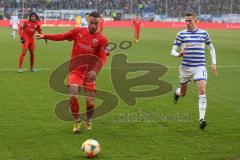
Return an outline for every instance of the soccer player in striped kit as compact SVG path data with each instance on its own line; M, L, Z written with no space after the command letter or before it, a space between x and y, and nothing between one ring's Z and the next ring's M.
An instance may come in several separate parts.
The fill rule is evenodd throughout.
M187 12L185 16L185 20L187 28L184 30L179 32L174 42L172 50L171 55L178 57L182 57L182 62L179 69L180 75L180 81L181 87L175 91L174 98L176 104L179 98L179 97L183 97L187 92L188 84L191 78L196 82L198 88L199 100L199 125L200 129L204 129L206 127L207 123L205 119L205 115L207 104L206 91L207 79L207 75L205 53L205 44L209 48L211 56L212 62L211 68L214 75L217 75L216 58L215 50L207 31L197 28L196 24L197 20L196 14L191 12ZM178 52L179 46L180 48L180 52Z

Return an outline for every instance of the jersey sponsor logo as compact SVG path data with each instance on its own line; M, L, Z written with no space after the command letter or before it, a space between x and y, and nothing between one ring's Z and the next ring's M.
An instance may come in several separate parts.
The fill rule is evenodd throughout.
M191 48L189 47L194 48L202 48L205 46L201 43L186 43L184 48Z
M84 50L88 51L88 52L93 54L95 51L94 49L89 46L86 45L82 43L79 43L79 50L85 49Z

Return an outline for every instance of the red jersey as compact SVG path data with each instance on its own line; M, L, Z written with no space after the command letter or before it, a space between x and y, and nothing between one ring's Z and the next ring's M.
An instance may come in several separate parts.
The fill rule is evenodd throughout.
M140 29L142 24L142 20L138 19L140 18L137 18L133 19L133 27L135 28L139 28Z
M38 22L24 21L26 22L23 22L19 29L19 33L20 37L29 38L33 39L34 37L34 35L36 31L40 34L42 34L42 31L40 26Z
M86 64L90 63L94 59L90 56L89 56L89 60L88 58L84 59L86 61L84 62L79 62L79 60L76 60L76 57L81 57L82 55L92 55L95 57L97 57L102 61L103 65L106 61L106 57L108 53L108 42L107 40L101 33L97 32L93 34L89 33L87 28L76 28L64 34L45 35L44 38L46 39L58 41L65 40L74 41L71 58L70 70L75 69L80 66L82 65L82 63ZM84 58L80 58L81 60Z

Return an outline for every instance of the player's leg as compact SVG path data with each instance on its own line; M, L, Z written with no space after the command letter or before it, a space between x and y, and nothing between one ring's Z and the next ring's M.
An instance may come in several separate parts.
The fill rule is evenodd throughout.
M19 60L18 72L21 73L23 72L23 66L22 66L25 55L26 57L27 49L22 49L22 51L20 55Z
M79 109L78 94L80 90L78 84L70 84L69 86L70 98L70 102L69 100L70 105L70 109L74 119L74 125L73 132L75 133L79 133L81 126L81 122L80 118Z
M205 116L207 104L206 91L206 82L205 80L201 80L197 82L199 95L199 121L200 125L199 123L201 129L204 129L207 124L206 119L205 121Z
M33 72L37 72L37 70L34 66L35 60L34 49L29 49L30 57L30 70Z
M12 33L12 37L15 38L16 38L17 28L14 28Z
M135 26L134 29L134 41L137 42L137 30Z
M180 76L180 81L181 87L176 89L175 93L174 94L174 103L177 103L180 97L184 97L186 95L188 87L188 83L189 83L192 76L192 73L190 69L188 68L187 68L180 66L179 71L180 75L179 78Z
M34 66L35 62L35 54L34 56L35 46L34 39L31 39L30 42L29 46L30 60L30 70L33 72L37 72L37 70Z
M88 82L88 81L84 83L84 87L86 96L86 128L88 129L92 129L91 123L91 119L94 113L95 106L94 101L95 91L96 93L95 81L92 81Z
M200 67L197 72L194 76L194 80L196 81L198 87L199 101L199 125L201 129L204 129L206 127L207 123L205 119L205 116L207 105L206 89L207 83L207 72L205 67Z
M91 118L93 115L95 107L94 101L95 91L91 91L87 90L86 93L86 128L88 129L92 129L91 122Z
M139 40L140 34L140 30L141 29L137 28L136 33L136 42L140 41Z

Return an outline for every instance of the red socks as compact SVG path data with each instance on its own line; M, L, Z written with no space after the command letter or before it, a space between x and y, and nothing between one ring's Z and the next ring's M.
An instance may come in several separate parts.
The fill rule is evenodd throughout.
M19 68L22 68L22 64L25 56L26 55L26 51L25 53L23 52L22 52L19 59Z
M34 53L31 53L30 51L30 68L33 69L34 63Z
M79 104L77 99L78 98L74 96L70 96L70 109L74 118L75 121L79 121L80 120L79 109Z
M26 56L26 52L22 52L19 59L19 68L22 68L23 61L25 56ZM32 69L34 65L34 53L30 53L30 69Z

